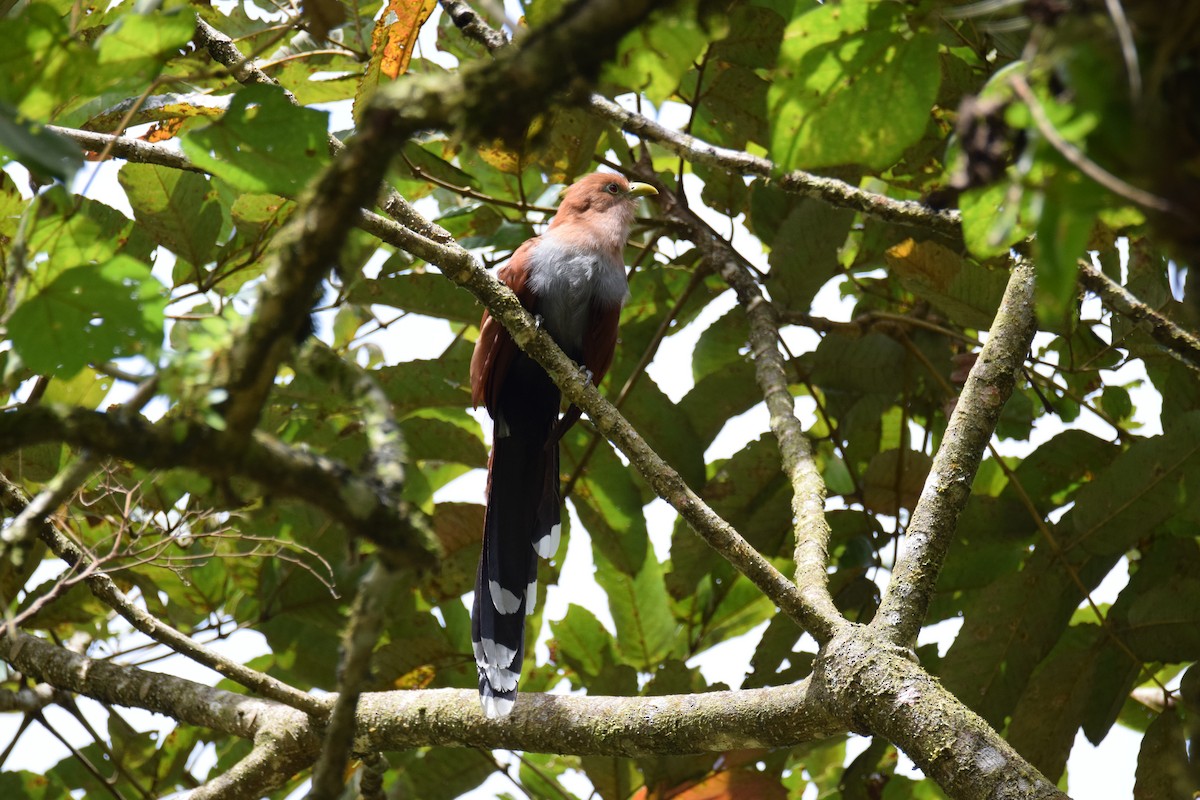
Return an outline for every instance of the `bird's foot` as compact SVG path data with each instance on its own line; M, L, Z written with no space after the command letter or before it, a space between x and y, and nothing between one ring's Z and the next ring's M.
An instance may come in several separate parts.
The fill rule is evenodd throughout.
M585 366L581 366L580 369L580 374L585 384L592 383L594 376L591 370Z
M540 331L543 329L544 322L544 318L539 314L534 314L535 330Z

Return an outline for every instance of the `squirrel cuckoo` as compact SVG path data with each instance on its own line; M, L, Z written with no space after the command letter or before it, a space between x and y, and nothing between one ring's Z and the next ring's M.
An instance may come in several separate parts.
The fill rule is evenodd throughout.
M470 369L473 403L485 405L493 420L493 449L489 460L486 514L472 613L472 634L483 711L488 718L505 717L513 707L524 651L525 617L536 601L537 557L550 558L558 549L561 525L558 440L580 415L574 406L559 420L561 394L542 367L519 349L499 322L484 311ZM636 198L657 193L649 184L630 183L620 175L595 173L570 186L546 232L523 243L498 275L570 358L583 365L597 386L613 360L621 309L629 295L622 253L632 225Z

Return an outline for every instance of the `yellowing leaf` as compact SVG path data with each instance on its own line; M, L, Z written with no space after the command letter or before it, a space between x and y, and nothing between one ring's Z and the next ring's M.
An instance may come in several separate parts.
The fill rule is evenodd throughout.
M913 279L933 288L943 290L947 288L957 275L961 267L961 258L952 251L934 242L917 242L910 237L885 251L885 258L888 265L897 276L903 279Z
M356 122L360 120L366 101L373 93L382 79L394 80L408 69L420 29L429 18L437 4L435 0L390 0L382 15L378 19L372 35L372 56L360 82L354 100L353 112Z
M381 54L380 72L393 80L407 70L420 29L427 20L436 6L436 0L392 0L378 22L373 37L373 49Z

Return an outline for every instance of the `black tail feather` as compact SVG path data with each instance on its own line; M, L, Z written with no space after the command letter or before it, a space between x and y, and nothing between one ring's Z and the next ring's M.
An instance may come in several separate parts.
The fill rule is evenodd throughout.
M524 364L513 363L495 418L482 551L472 612L472 635L478 672L480 696L485 714L491 719L507 715L512 709L525 650L524 633L525 619L536 600L537 554L549 556L557 549L561 515L558 486L559 470L557 442L550 438L557 417L559 394L540 367L530 361L526 363L537 372L523 370Z

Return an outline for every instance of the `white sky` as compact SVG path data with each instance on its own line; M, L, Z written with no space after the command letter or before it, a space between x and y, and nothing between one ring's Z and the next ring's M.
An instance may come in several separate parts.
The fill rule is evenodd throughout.
M1069 764L1069 790L1075 797L1131 797L1139 735L1117 725L1099 747L1094 747L1079 733ZM559 585L546 587L544 622L536 643L539 661L548 658L549 621L562 619L570 602L587 607L612 631L614 627L604 594L595 582L590 543L570 504L572 525ZM731 291L711 303L694 323L665 339L647 373L675 401L692 388L691 353L702 331L735 305ZM388 363L439 356L454 336L448 322L410 315L371 340L383 347ZM708 681L740 686L766 623L745 635L712 648L687 663L698 666ZM69 754L65 747L36 723L24 735L5 767L42 772ZM706 460L727 458L768 429L767 413L762 403L727 424L706 452ZM75 180L76 192L88 185L87 195L133 215L115 179L121 161L89 164ZM667 560L675 513L663 500L656 500L645 508L651 543L660 559ZM243 630L210 646L228 657L242 662L269 651L261 634ZM484 471L478 469L452 482L434 495L437 501L481 502L484 494ZM168 656L149 668L211 685L221 679L217 674L181 656ZM1133 390L1141 435L1161 433L1159 397L1151 390ZM853 305L839 296L836 279L819 292L813 312L835 320L849 320ZM58 707L49 707L45 716L75 746L84 747L93 741L81 725ZM1023 456L1061 431L1061 425L1039 423L1029 442L1001 442L1003 454ZM762 248L738 219L732 240L740 252L765 271L768 266ZM122 716L137 729L166 733L174 726L171 719L134 709L121 709ZM936 642L943 653L962 623L951 619L923 630L920 643ZM1123 563L1092 596L1099 603L1111 602L1127 580ZM784 335L793 353L814 349L818 336L805 329L791 328ZM497 773L468 797L485 798L515 788ZM1109 382L1126 383L1146 376L1139 361L1103 376ZM1074 425L1111 439L1112 429L1086 409ZM79 704L96 730L105 730L107 714L98 704L81 697ZM0 714L0 747L7 743L18 728L21 714ZM331 131L350 127L346 104L331 105ZM429 22L422 33L419 45L424 56L438 55L433 45L435 21ZM797 398L797 412L806 427L815 420L811 398ZM694 209L703 210L698 181L690 175L684 184ZM659 121L680 128L685 120L678 108L666 107ZM562 783L583 797L591 790L585 778L568 776ZM62 568L61 561L42 565L33 583L50 578ZM868 740L852 736L846 763L865 748ZM1083 316L1099 319L1103 312L1096 300L1088 300ZM204 768L210 768L216 758L210 750L192 756ZM915 777L921 775L902 754L898 772ZM156 262L156 273L169 276L170 262L169 256ZM122 644L146 642L146 638L132 630ZM728 219L712 214L718 230L728 230ZM9 167L20 186L26 185L19 167ZM813 650L811 638L803 638L799 649ZM503 750L494 754L506 764L513 758ZM486 432L491 428L484 412L478 412ZM803 800L815 798L815 787L809 787ZM1051 340L1040 333L1034 348ZM885 571L876 578L883 586L888 578ZM303 797L304 787L292 796Z

